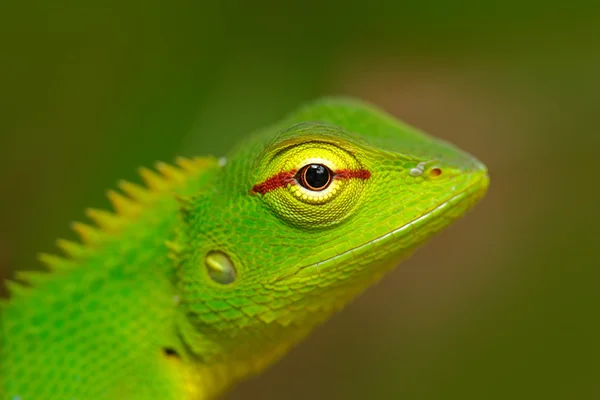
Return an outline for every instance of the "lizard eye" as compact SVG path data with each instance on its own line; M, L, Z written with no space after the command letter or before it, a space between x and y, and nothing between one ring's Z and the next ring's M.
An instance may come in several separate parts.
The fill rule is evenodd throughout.
M331 170L322 164L310 164L303 167L296 175L296 180L305 188L314 191L321 191L327 188L331 183L333 174Z
M303 142L296 142L283 148L275 148L274 154L265 153L256 171L257 179L250 192L253 196L258 196L281 219L293 225L309 229L318 229L339 224L355 212L363 198L362 193L366 186L371 174L358 160L354 155L345 149L346 145L342 140L336 144L323 141L314 140Z

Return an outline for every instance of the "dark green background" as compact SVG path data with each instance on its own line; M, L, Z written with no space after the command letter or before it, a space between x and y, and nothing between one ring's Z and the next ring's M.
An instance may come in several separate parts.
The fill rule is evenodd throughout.
M473 153L489 166L492 182L488 197L474 212L441 235L258 379L240 385L227 399L384 398L415 399L600 398L599 261L599 170L600 14L594 2L505 1L499 4L472 1L346 2L172 2L110 1L104 2L23 2L0 5L0 272L9 277L15 269L36 269L35 251L53 251L55 237L73 238L67 222L83 218L85 206L105 207L104 190L121 178L136 180L135 168L179 155L224 154L239 137L282 116L302 102L324 94L350 94L372 101L403 119Z

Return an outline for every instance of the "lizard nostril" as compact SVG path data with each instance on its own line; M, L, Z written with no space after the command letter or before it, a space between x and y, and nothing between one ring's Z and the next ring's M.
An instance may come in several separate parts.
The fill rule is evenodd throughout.
M442 175L442 170L439 168L434 168L430 170L429 175L432 177L437 177L441 175Z

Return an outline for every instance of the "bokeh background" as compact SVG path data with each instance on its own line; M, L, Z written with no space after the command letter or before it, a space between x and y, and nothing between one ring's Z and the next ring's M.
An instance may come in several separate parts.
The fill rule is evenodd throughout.
M135 167L181 155L224 154L240 137L281 117L302 102L322 95L343 94L357 96L377 104L406 121L469 150L489 166L493 185L483 203L348 307L264 375L240 385L225 399L505 399L509 398L600 399L599 258L599 205L600 21L599 6L592 1L510 0L496 3L470 0L378 2L349 0L333 3L311 0L293 3L269 0L251 2L119 1L99 2L5 2L0 9L0 276L11 277L15 269L36 269L35 252L54 251L55 237L73 238L67 222L82 219L85 206L109 207L103 192L121 178L136 180Z

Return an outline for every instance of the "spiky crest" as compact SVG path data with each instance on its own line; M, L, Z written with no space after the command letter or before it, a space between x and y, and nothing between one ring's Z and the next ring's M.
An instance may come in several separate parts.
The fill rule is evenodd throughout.
M72 222L72 228L80 237L81 243L74 242L62 239L57 240L57 245L63 252L64 256L42 253L38 255L38 260L46 267L49 272L57 272L74 268L78 261L85 259L102 243L116 234L142 214L143 210L149 208L158 195L162 194L184 183L189 178L197 174L209 166L217 163L213 157L199 157L191 158L177 157L175 166L160 162L156 163L157 173L145 167L139 168L139 173L146 186L145 187L126 181L119 181L118 185L124 194L111 190L106 193L114 209L114 212L90 208L86 210L86 215L93 221L94 226L78 222ZM9 294L12 298L25 296L32 291L31 287L41 284L48 276L48 272L20 271L16 273L15 280L7 280L6 284ZM8 306L10 300L0 299L0 309ZM170 242L166 244L171 251L175 251L176 245Z

